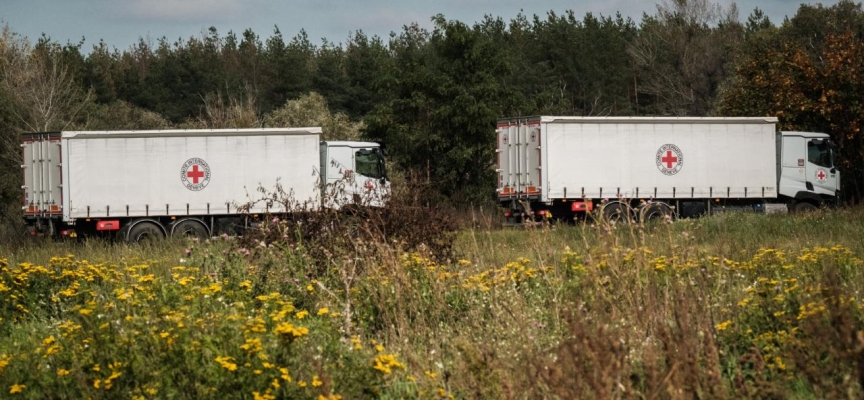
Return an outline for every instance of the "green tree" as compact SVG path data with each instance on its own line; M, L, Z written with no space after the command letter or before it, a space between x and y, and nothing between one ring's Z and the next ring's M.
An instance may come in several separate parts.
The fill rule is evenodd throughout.
M387 47L379 37L374 36L370 39L361 31L357 31L346 45L345 54L345 70L348 92L347 96L348 100L344 105L345 110L351 118L357 120L369 113L376 105L384 102L386 98L386 86L390 78L388 74L391 70L392 55Z
M494 122L500 115L502 102L509 97L501 78L509 74L508 67L502 58L502 50L476 27L473 29L458 21L448 21L441 14L433 19L436 27L431 34L415 25L405 27L402 33L391 41L391 48L395 54L391 100L377 107L367 119L366 136L386 143L395 162L405 170L419 172L440 187L443 194L465 199L477 199L488 198L494 186Z
M861 42L864 35L864 13L859 5L850 8L850 2L842 2L829 8L802 5L797 14L777 30L750 39L744 49L734 75L723 91L718 110L723 116L762 115L780 117L780 129L825 132L830 134L837 147L839 157L836 161L841 171L842 187L847 201L860 202L864 197L864 92L864 47ZM807 40L802 40L807 29L811 30Z
M322 127L322 140L358 140L360 136L361 123L352 122L346 114L338 112L334 113L329 108L326 99L318 93L312 92L301 96L297 99L288 101L281 107L265 117L266 125L270 127Z
M310 91L312 87L312 79L316 70L315 59L315 46L309 41L305 30L301 30L286 46L281 33L277 27L274 34L267 41L266 50L262 56L264 65L264 74L268 87L265 98L267 103L266 109L280 106L290 99L296 99L301 95Z
M705 116L711 111L721 84L728 76L736 49L743 38L743 26L738 22L737 9L734 4L727 10L709 0L673 0L669 2L665 0L657 6L657 14L653 16L644 15L638 34L628 50L640 71L637 89L642 96L650 98L653 106L649 113L668 115L682 115Z

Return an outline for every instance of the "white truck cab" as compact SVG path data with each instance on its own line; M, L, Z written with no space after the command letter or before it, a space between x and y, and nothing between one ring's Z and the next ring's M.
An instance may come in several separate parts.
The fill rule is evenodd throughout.
M322 182L329 206L337 208L347 204L359 204L377 207L383 206L386 199L390 192L390 184L387 178L383 151L378 143L370 142L344 141L326 141L321 143L320 149Z
M840 173L834 163L834 148L827 134L808 132L781 132L778 136L778 159L779 195L793 199L798 203L805 202L820 204L825 203L833 203L839 198L840 182Z

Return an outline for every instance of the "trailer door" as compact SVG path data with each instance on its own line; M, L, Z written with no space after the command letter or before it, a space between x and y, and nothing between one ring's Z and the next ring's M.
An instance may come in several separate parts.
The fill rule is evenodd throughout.
M514 124L506 120L498 123L496 131L496 138L497 142L496 149L498 165L497 171L498 177L498 182L497 191L500 198L507 198L516 193L517 181L515 180L516 174L514 164L516 161L515 146L512 145L514 141Z
M23 209L25 216L40 216L61 215L62 209L62 195L60 137L59 133L40 133L36 134L24 134L22 141L22 171L24 176L23 197Z
M523 152L525 153L522 173L524 177L524 183L522 190L527 196L532 197L540 195L542 185L541 180L542 175L541 170L541 161L540 152L541 148L540 121L523 121L524 133Z

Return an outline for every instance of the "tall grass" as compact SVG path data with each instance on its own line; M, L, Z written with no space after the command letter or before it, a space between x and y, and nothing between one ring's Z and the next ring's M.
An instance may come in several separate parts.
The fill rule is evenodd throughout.
M0 392L4 397L109 398L552 398L857 398L862 396L864 332L860 302L864 283L864 209L796 215L735 214L649 225L555 225L524 229L499 229L482 215L457 234L451 251L434 253L407 241L380 240L351 231L352 240L316 242L315 236L272 234L280 228L296 233L302 227L274 221L258 239L217 238L205 243L171 241L148 247L117 245L94 241L82 244L41 242L0 249L0 332ZM422 224L422 218L402 223Z

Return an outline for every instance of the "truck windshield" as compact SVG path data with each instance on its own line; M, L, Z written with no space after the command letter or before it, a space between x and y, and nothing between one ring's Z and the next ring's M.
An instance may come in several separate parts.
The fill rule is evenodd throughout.
M826 140L810 140L808 143L808 161L819 166L828 168L833 167L833 158L830 143Z
M385 178L386 177L383 158L377 149L361 149L355 153L356 172L364 176L377 179Z

